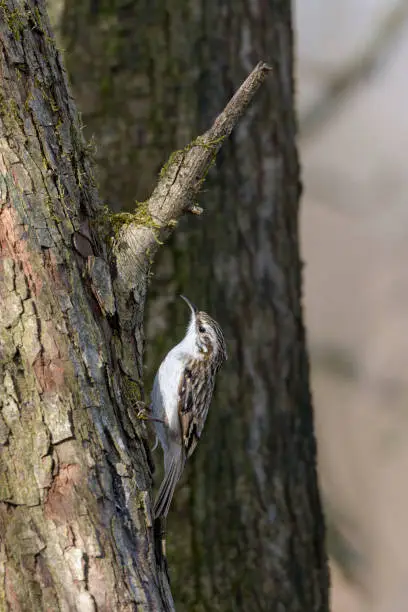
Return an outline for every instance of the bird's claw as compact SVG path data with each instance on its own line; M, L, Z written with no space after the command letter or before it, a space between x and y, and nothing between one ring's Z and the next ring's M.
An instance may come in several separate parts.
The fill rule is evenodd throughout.
M143 402L142 401L138 401L135 405L137 409L136 418L140 419L138 420L157 422L163 423L165 422L161 419L155 418L149 415L150 410L148 406Z

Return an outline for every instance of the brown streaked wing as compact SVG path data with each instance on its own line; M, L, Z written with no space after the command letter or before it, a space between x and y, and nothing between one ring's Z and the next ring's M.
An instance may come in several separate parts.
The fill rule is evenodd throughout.
M190 367L186 367L182 378L180 382L179 393L178 411L183 443L187 457L193 452L198 440L196 436L196 427L193 408L194 408L194 399L192 377L192 372Z
M206 365L204 361L194 361L185 368L184 374L180 383L178 409L183 442L187 457L190 457L194 451L203 429L212 395L214 384L214 378L210 369Z

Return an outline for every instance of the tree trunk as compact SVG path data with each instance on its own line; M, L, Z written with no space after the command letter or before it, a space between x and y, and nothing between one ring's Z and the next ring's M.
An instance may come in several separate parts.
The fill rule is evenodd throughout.
M0 513L1 557L0 606L2 610L119 610L172 608L171 595L159 588L160 578L156 565L150 509L151 479L142 429L121 389L140 383L137 364L141 362L141 332L138 326L130 349L126 351L130 335L124 329L114 300L101 219L102 208L97 196L80 125L67 88L66 80L42 3L7 0L0 5L0 158L1 169L0 232L0 404L1 460ZM133 377L125 375L129 363L133 363Z
M0 605L3 610L153 611L174 610L173 603L152 519L149 455L144 426L136 411L143 400L143 310L152 257L185 211L195 211L193 203L209 165L269 72L267 65L259 63L211 128L166 163L152 195L131 214L112 217L99 202L80 123L73 105L42 1L3 0L0 4L0 382L0 451Z
M143 199L149 190L162 156L175 147L183 146L196 130L206 126L258 57L266 58L273 67L272 77L229 143L224 147L215 171L210 175L208 192L201 199L206 213L201 222L177 232L161 260L153 285L150 324L150 377L167 349L181 337L180 323L187 317L183 308L174 306L173 296L181 291L214 316L225 330L230 356L227 367L219 377L218 389L202 441L179 488L169 520L169 562L178 610L251 610L328 611L328 575L324 544L324 525L317 486L315 444L308 376L308 365L301 311L301 268L298 237L299 169L295 144L296 134L293 92L293 48L290 1L242 0L211 2L161 0L150 4L117 0L108 9L92 2L66 2L62 28L72 82L90 134L95 130L97 141L111 143L108 156L102 146L98 159L104 199L114 206L130 207L131 198ZM140 158L140 142L145 150Z

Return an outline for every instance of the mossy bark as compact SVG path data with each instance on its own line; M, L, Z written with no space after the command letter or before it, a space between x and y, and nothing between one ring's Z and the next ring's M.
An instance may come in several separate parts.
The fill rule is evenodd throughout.
M180 338L186 311L174 304L173 296L181 291L217 318L225 331L231 358L221 375L203 438L177 493L169 520L168 543L172 585L179 611L220 610L314 612L328 611L328 574L324 543L324 524L317 485L316 455L306 347L301 308L301 263L299 257L298 214L300 191L294 108L292 24L289 0L222 0L218 2L162 0L152 3L118 0L110 2L66 2L61 29L71 80L89 134L95 133L98 148L99 178L104 199L114 207L131 208L133 199L145 199L161 164L172 149L184 146L195 132L205 129L258 58L269 62L273 68L272 78L219 158L208 179L210 189L199 199L206 212L201 221L182 227L162 257L151 290L149 363L151 374L167 348Z
M128 298L129 309L137 312L131 329L125 326L118 293L108 257L103 209L98 198L82 132L42 1L0 0L0 562L0 609L14 611L65 610L92 611L169 610L174 609L166 581L157 566L150 509L151 478L144 426L135 417L134 400L141 398L141 381L143 299L138 303ZM146 278L139 276L139 296L143 294Z

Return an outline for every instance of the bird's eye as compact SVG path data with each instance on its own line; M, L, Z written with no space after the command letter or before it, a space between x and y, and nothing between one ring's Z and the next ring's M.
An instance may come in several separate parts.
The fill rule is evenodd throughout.
M201 333L204 333L205 332L205 328L201 325L198 327L198 331Z

